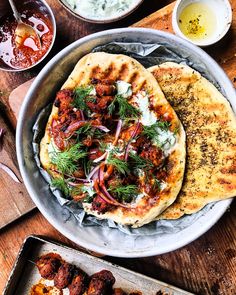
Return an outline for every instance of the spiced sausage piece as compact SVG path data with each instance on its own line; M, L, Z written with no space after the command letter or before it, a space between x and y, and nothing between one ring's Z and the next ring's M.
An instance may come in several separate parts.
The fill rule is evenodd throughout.
M60 266L61 266L62 260L61 256L57 254L53 253L49 253L45 255L42 255L36 262L36 264L41 276L46 279L50 280L54 279L55 276Z
M115 279L113 275L110 271L106 270L103 270L99 272L92 275L90 283L88 288L87 295L108 295L112 294L112 286L114 285L115 281Z
M70 295L83 295L86 290L89 280L89 279L88 275L78 268L76 268L74 272L74 276L71 283L68 287L69 289Z
M71 282L74 274L75 266L70 264L66 262L62 264L58 270L58 271L54 278L54 284L58 289L62 289L67 287Z

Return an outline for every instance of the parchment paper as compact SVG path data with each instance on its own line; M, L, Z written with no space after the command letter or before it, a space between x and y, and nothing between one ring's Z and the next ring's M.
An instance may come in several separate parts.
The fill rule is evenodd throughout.
M200 211L191 215L187 215L176 220L161 220L152 222L137 229L134 229L129 226L122 226L110 220L100 220L95 217L85 213L80 203L77 203L71 200L66 199L59 190L51 186L50 185L50 175L41 167L39 157L39 145L44 133L45 127L52 108L52 103L40 112L40 113L33 127L33 147L35 160L40 171L47 183L48 189L51 189L53 198L53 195L63 207L66 215L68 219L71 213L73 214L81 226L101 226L119 229L121 232L131 235L158 235L176 233L184 229L192 224L214 206L214 202L206 206ZM216 82L203 64L193 64L188 58L188 56L180 56L172 50L168 49L168 45L162 44L123 43L114 42L94 48L92 52L97 52L101 51L111 53L120 53L128 55L136 59L147 68L156 65L169 61L185 64L190 66L198 71L211 82L221 91L218 84Z

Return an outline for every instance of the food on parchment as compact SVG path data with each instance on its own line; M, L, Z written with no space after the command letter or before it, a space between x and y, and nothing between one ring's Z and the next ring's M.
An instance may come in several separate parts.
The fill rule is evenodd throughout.
M217 89L207 80L196 71L187 66L170 62L152 67L148 70L154 75L167 98L179 117L186 131L187 145L187 156L185 177L182 188L176 201L164 212L157 218L166 219L175 219L180 217L185 214L191 214L197 212L210 202L221 200L232 197L236 195L236 117L229 103Z
M36 265L42 277L45 278L45 274L46 272L46 280L54 280L54 286L48 286L41 278L40 282L32 287L30 295L39 295L44 294L57 295L61 295L63 289L68 288L70 295L128 295L120 288L112 288L115 283L115 279L113 275L110 271L106 270L102 270L89 276L82 270L76 266L68 263L62 259L60 255L53 253L48 253L42 256L36 261ZM135 291L129 294L132 295L142 295L142 293L138 291ZM56 267L53 265L56 264ZM47 271L45 272L45 268Z
M174 111L165 98L153 75L134 59L124 55L116 55L99 52L86 55L80 60L60 91L57 93L53 108L47 124L45 135L41 142L40 157L42 165L53 177L53 185L61 190L65 196L81 202L85 211L101 219L110 219L121 224L126 224L139 227L154 220L159 214L174 202L182 185L185 163L185 134L183 128Z

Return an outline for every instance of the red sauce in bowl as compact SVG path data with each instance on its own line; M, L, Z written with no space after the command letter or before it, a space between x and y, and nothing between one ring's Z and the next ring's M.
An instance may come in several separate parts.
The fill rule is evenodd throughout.
M17 26L17 22L13 16L4 17L0 21L0 62L6 64L10 67L16 69L25 69L30 67L38 62L46 53L49 49L53 39L53 27L51 21L42 13L38 11L34 10L25 10L21 12L21 18L23 22L30 25L35 29L38 34L40 38L41 44L41 49L37 41L32 36L26 37L23 43L20 47L17 47L15 43L15 30Z

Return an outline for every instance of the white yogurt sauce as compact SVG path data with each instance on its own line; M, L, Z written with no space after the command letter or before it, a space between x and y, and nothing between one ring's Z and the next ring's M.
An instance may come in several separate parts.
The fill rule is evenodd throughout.
M149 126L154 124L157 120L155 113L149 109L149 99L148 94L144 91L137 93L137 95L135 97L134 102L136 102L137 103L142 114L140 122L145 126Z
M124 13L126 11L135 6L135 4L139 1L135 0L63 0L64 3L71 8L74 12L79 14L83 17L96 20L102 19L109 19L114 17L118 17Z
M127 98L131 96L132 94L131 84L124 81L119 80L119 81L116 82L116 86L117 92L118 95L122 95L125 98Z

